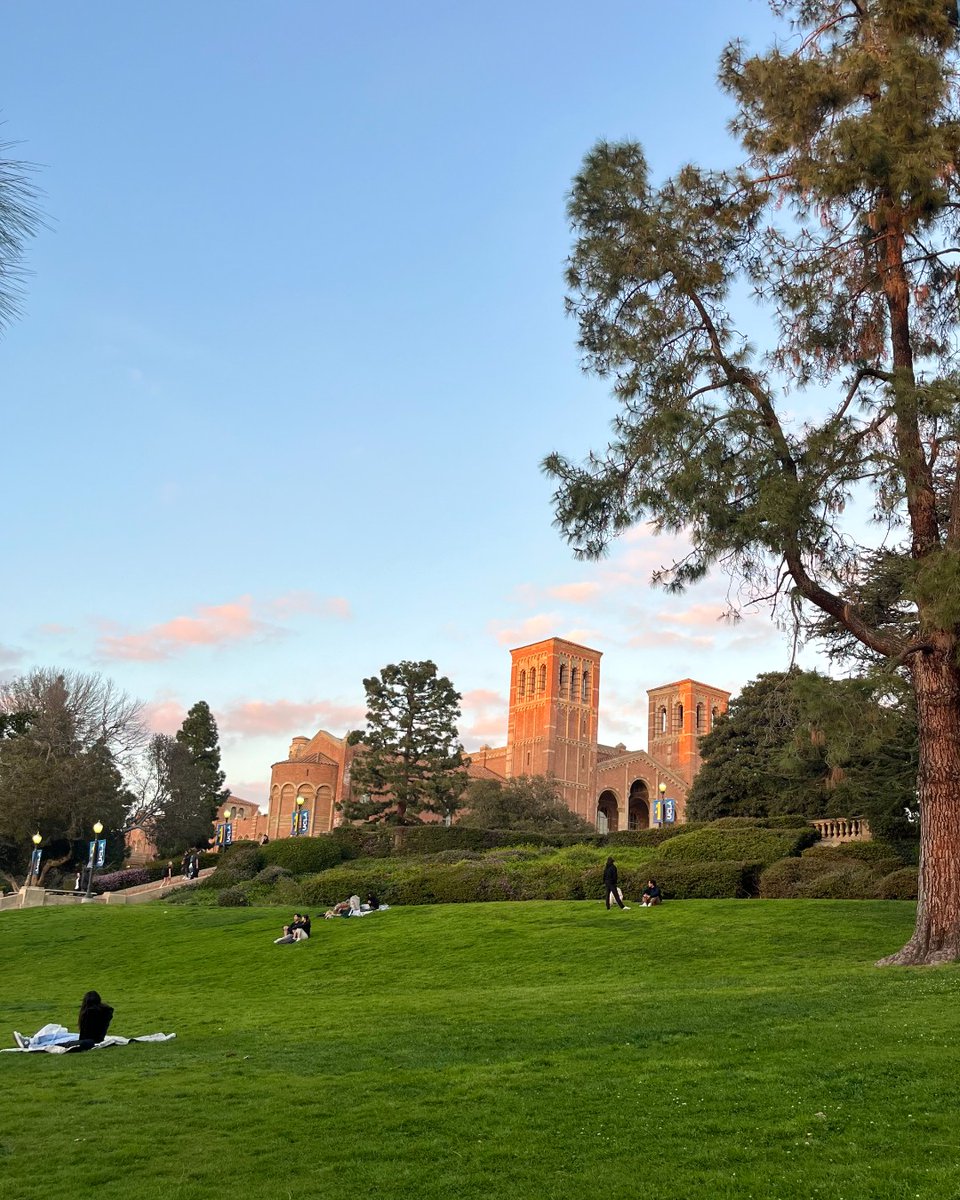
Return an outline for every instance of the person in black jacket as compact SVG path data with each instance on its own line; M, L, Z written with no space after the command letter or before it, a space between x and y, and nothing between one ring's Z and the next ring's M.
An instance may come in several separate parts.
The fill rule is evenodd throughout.
M78 1018L79 1039L77 1048L86 1049L104 1040L114 1012L112 1007L103 1003L100 994L95 991L89 991L83 996Z
M611 896L615 901L622 910L628 910L629 906L625 906L621 898L618 886L618 873L613 857L608 857L603 874L603 880L606 893L606 907L609 911L611 907Z

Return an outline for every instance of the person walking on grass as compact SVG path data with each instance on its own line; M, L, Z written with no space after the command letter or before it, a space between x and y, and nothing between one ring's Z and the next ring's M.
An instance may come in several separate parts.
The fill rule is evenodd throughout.
M620 909L625 910L630 908L623 903L618 885L618 874L616 865L612 857L608 857L603 874L603 880L606 893L606 907L609 912L611 905L611 897L615 900Z

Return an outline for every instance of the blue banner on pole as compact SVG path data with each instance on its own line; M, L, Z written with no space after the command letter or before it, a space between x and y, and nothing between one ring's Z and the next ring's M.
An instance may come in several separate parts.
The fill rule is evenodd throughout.
M39 877L41 865L42 851L39 847L32 852L31 869L31 873L35 881Z
M224 824L224 845L232 845L233 829L231 821Z
M96 859L95 863L96 867L103 867L105 863L107 839L99 839L96 844Z
M676 811L675 800L667 798L664 802L664 822L670 824L675 823L676 817Z
M87 866L88 870L92 870L94 866L97 845L97 841L94 839L89 842Z
M299 812L299 830L300 834L306 834L309 830L309 813L305 808Z
M297 812L293 812L291 816L291 835L296 836L298 832L298 816Z

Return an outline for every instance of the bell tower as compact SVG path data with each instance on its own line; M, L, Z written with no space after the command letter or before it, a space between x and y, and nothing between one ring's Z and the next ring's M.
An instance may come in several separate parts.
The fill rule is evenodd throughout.
M726 711L731 693L690 679L686 679L648 690L648 741L649 755L678 774L691 784L701 764L699 745L700 738L712 730L718 716Z
M509 705L506 778L524 775L546 775L560 782L562 798L568 807L592 823L596 817L596 780L600 666L601 652L558 638L551 638L510 651L512 660Z

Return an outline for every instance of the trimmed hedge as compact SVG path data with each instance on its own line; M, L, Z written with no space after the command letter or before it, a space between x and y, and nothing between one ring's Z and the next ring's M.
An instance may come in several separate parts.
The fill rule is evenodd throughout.
M764 871L760 879L760 896L765 899L865 899L874 897L878 878L876 873L865 864L854 861L843 862L823 856L806 856L801 858L786 858L774 864Z
M768 865L788 856L799 855L803 849L819 839L819 834L812 826L776 832L762 827L728 829L706 828L674 838L660 847L659 856L666 861L756 861Z
M315 873L338 865L349 857L355 857L351 847L343 839L335 839L328 835L316 837L297 837L273 841L261 847L262 866L277 865L296 875Z
M918 896L918 873L916 867L904 867L887 875L876 884L874 894L878 899L893 900L916 900Z

